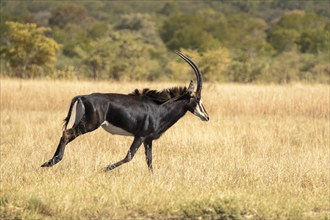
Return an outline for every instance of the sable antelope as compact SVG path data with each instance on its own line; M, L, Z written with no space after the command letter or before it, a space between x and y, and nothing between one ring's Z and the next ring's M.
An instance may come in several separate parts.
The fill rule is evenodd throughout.
M191 66L195 73L197 80L197 87L195 93L192 79L188 87L177 87L166 89L160 91L145 89L141 91L136 89L131 93L127 95L123 94L109 93L104 94L96 93L85 95L77 96L72 99L67 116L64 120L64 130L58 146L53 158L43 164L42 167L50 167L62 160L66 145L80 135L90 132L101 127L112 134L130 136L135 137L126 156L126 157L118 162L106 167L105 170L109 171L131 160L142 143L144 144L147 164L150 171L152 171L152 141L159 138L162 134L174 124L189 111L197 116L204 121L208 121L209 117L202 103L201 97L202 85L202 75L198 67L190 58L178 51L175 52ZM72 127L67 130L67 127L74 107L76 111L76 116Z

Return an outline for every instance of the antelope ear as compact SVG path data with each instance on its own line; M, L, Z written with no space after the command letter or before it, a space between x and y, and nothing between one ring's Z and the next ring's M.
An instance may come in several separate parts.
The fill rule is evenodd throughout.
M188 90L189 92L193 92L195 88L193 81L194 80L191 80L189 86L188 85Z

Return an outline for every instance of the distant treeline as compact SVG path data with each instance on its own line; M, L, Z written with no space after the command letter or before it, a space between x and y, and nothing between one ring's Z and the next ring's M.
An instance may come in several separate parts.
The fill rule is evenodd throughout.
M216 1L207 0L201 1L151 1L1 1L1 46L0 50L1 62L1 74L12 77L31 78L39 77L58 78L90 78L104 80L185 80L192 77L189 67L172 52L180 49L198 64L204 75L206 81L240 82L253 83L263 82L278 83L287 83L297 81L329 83L330 74L329 59L330 36L329 1L318 0L294 1L279 0L229 1L222 0Z

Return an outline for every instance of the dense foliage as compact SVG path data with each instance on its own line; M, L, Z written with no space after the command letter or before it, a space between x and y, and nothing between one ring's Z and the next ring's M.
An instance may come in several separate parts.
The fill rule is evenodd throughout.
M329 83L330 72L329 61L330 34L329 9L329 2L321 0L291 1L276 0L262 1L172 1L135 1L73 1L69 2L55 1L1 1L1 74L18 77L84 78L120 80L185 80L192 77L190 68L173 54L173 50L182 50L198 63L207 81L264 82L286 83L294 81L301 81ZM17 41L17 36L23 38Z
M61 47L53 39L47 38L44 34L51 29L48 28L40 27L33 23L26 24L22 24L17 22L5 22L8 29L4 35L7 39L6 43L3 47L2 53L5 59L8 63L13 71L13 75L20 77L32 77L36 74L42 75L42 72L52 67L52 65L56 60L56 56L57 50Z

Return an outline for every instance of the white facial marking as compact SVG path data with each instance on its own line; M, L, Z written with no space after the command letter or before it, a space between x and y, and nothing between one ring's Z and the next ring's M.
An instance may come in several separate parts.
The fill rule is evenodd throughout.
M107 121L104 121L101 125L103 129L104 129L108 132L115 135L131 136L135 136L134 135L119 127L113 125Z
M195 108L194 114L199 117L201 117L206 120L208 120L208 116L202 104L202 103L201 99Z
M196 113L200 115L204 115L203 110L201 106L202 102L200 100L195 109Z

